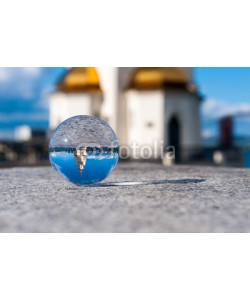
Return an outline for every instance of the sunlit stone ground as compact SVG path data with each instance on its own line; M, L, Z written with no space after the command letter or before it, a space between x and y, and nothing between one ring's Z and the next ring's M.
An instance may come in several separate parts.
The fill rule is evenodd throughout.
M168 168L152 163L121 163L106 181L111 184L87 187L78 187L70 184L60 178L51 167L0 169L0 232L7 232L250 232L250 170L191 166L176 166ZM145 184L133 185L126 185L126 181L141 181ZM113 185L114 182L120 182L122 185Z

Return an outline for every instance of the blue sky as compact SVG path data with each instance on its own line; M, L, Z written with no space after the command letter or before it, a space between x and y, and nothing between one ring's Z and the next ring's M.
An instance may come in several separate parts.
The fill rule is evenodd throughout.
M12 139L14 135L14 127L21 125L28 125L37 128L48 128L48 107L47 94L53 90L57 81L60 77L65 72L65 68L0 68L0 139Z
M37 128L48 128L48 105L47 96L49 92L53 91L55 84L67 68L0 68L0 138L12 138L14 127L21 125L28 125ZM195 80L201 92L205 96L201 106L202 120L202 136L208 138L218 135L218 119L222 116L241 113L250 113L250 68L195 68L194 72ZM249 135L250 118L236 118L235 126L237 134L245 135Z
M229 115L250 114L250 68L219 68L195 68L195 80L199 87L201 92L205 97L201 105L202 121L202 133L203 137L218 136L218 119L223 116ZM249 135L250 117L236 117L234 126L236 135Z

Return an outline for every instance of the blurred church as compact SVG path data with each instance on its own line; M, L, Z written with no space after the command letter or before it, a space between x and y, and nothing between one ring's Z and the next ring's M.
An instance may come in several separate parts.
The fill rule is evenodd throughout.
M193 78L193 68L155 67L127 67L109 68L75 67L67 71L57 84L56 91L49 96L50 123L50 131L54 130L63 120L75 115L91 115L99 117L108 122L118 135L121 145L131 146L135 142L139 147L146 146L155 147L156 143L163 141L165 146L175 146L176 160L188 160L195 156L200 150L201 145L200 130L200 107L201 97Z

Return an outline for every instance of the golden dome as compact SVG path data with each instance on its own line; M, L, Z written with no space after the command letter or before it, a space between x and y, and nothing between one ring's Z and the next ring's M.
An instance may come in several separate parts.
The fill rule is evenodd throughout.
M57 86L57 90L64 92L101 92L101 87L99 77L95 67L74 67L69 70L59 82Z
M171 67L144 67L140 68L137 68L132 76L128 88L145 89L159 89L163 88L166 84L179 85L183 85L188 84L189 80L188 76L185 71L179 68Z

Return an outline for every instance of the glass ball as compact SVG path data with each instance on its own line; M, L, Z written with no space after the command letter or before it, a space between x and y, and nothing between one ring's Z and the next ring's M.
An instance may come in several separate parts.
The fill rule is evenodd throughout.
M83 115L79 115L70 118L61 123L52 134L49 144L49 157L52 165L58 173L71 182L77 185L87 185L97 183L107 178L116 166L119 158L119 141L113 129L104 121L96 117Z

